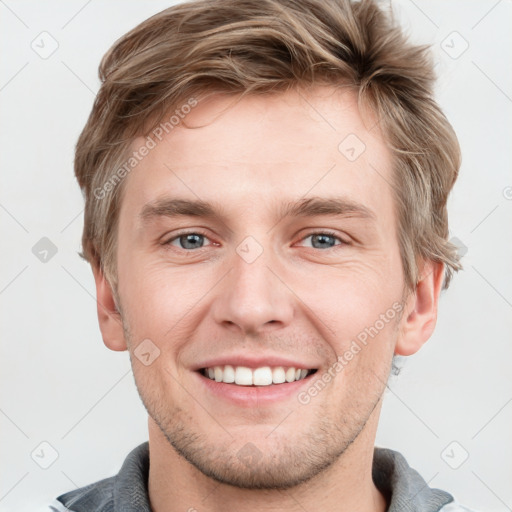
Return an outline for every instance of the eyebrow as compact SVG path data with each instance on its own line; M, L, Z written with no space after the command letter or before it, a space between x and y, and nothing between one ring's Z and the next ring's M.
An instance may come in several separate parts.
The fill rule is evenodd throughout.
M343 197L312 197L286 203L280 210L280 218L293 217L333 216L358 217L370 220L377 220L374 212L362 204ZM199 199L194 200L166 197L149 202L143 207L139 216L145 225L157 217L168 217L172 218L184 216L207 218L224 218L224 208L218 203L210 203Z
M376 216L374 212L364 205L344 197L332 197L330 198L316 197L306 199L302 199L296 202L288 203L283 212L283 216L319 216L323 215L338 216L353 216L371 220L376 220Z

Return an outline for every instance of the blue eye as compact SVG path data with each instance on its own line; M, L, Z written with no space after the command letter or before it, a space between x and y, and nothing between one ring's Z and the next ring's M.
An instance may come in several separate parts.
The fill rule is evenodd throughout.
M166 242L167 245L172 245L176 246L176 241L179 245L177 246L182 249L189 250L199 249L203 247L206 238L203 234L195 233L191 232L180 235Z
M207 236L197 232L188 232L176 236L164 243L164 245L171 245L186 251L191 251L200 249L211 244ZM321 250L330 249L336 246L347 245L347 242L346 242L334 233L326 232L322 231L313 233L303 238L302 243L310 238L311 242L307 246Z
M303 240L311 239L311 247L318 249L329 249L337 245L341 245L345 243L341 238L337 236L333 233L325 232L316 232L318 233L313 233L305 237ZM341 242L337 244L336 241Z

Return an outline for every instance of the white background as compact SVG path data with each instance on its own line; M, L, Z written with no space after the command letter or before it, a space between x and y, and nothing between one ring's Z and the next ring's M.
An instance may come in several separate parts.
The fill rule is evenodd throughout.
M0 427L2 472L0 492L0 511L34 511L61 493L117 473L128 451L147 438L145 413L134 386L127 353L112 353L103 346L97 324L92 272L79 257L83 201L72 170L74 144L86 120L99 85L96 70L103 54L118 37L151 15L170 5L167 1L142 2L1 0L0 5L0 32L2 55L0 63L1 159L0 220L2 232L2 263L0 267L1 365ZM512 366L512 183L511 162L512 126L512 2L506 1L403 0L393 3L400 20L415 41L433 44L439 77L437 96L459 137L464 155L461 174L450 202L451 233L468 247L463 260L465 270L454 278L451 288L442 295L437 332L418 355L409 358L400 376L393 379L385 401L377 444L399 450L431 485L447 490L465 505L484 511L512 511ZM51 56L43 60L30 46L46 30L60 45ZM44 264L31 251L40 238L47 237L57 246L57 254ZM30 456L35 449L49 463L52 451L40 443L48 441L59 456L48 469L42 469ZM470 456L457 470L448 466L461 463L467 452Z

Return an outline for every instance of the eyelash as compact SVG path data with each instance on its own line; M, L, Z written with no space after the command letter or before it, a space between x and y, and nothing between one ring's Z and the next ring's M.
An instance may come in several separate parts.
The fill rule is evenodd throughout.
M334 238L341 243L326 249L333 249L340 246L346 245L350 245L350 243L340 237L339 235L332 231L328 230L322 230L320 231L314 231L309 233L300 240L301 242L315 235L326 235L330 237ZM194 234L196 235L200 235L208 239L208 235L199 230L195 230L191 231L186 231L178 234L174 236L170 239L161 245L170 246L173 242L181 237ZM205 248L206 247L202 247L197 249L189 249L177 248L186 252L195 252ZM317 249L324 252L327 250L325 249ZM315 249L313 246L309 248Z
M337 247L344 245L348 245L348 242L347 242L334 232L329 230L323 230L319 231L314 231L309 233L301 239L301 242L313 236L318 235L325 235L333 238L340 242L339 244L335 245L332 247L328 247L327 249L323 249L324 252L325 251L329 249L334 249ZM315 249L314 247L310 247L310 248ZM321 250L322 252L322 249L317 249Z

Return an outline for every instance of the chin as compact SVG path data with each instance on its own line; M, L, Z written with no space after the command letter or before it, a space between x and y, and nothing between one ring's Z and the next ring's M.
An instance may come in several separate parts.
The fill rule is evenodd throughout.
M276 432L272 433L272 440L268 435L252 436L248 432L241 438L234 436L221 443L218 436L209 436L179 421L177 413L170 422L155 421L167 440L177 453L205 476L223 484L243 489L278 489L283 490L296 487L309 481L333 465L358 435L358 430L348 436L328 423L318 424L304 432L296 432L291 436L284 432L280 435Z

